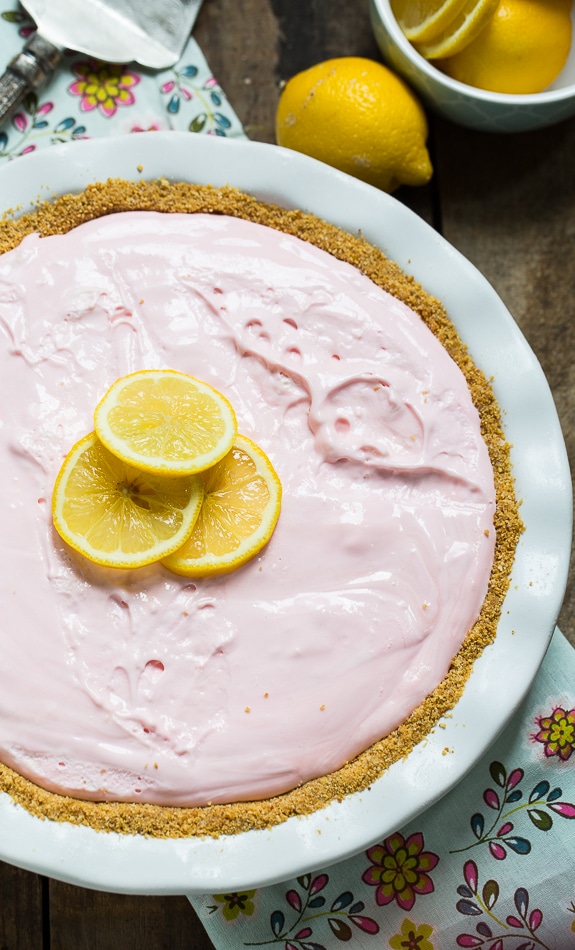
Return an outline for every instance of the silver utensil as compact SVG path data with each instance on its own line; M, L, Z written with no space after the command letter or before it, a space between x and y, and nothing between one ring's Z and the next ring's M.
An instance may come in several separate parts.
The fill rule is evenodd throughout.
M154 69L168 68L179 60L203 0L24 0L24 6L37 25L37 31L29 39L20 53L10 61L4 74L0 79L0 123L16 109L28 93L37 90L58 66L64 50L69 49L84 53L96 59L112 63L135 62Z

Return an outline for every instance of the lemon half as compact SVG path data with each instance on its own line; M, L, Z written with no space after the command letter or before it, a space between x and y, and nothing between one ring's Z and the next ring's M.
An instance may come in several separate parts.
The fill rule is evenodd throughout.
M453 79L475 87L506 94L530 94L542 92L558 77L568 59L572 40L571 0L500 0L499 6L483 30L458 54L439 60L436 64Z

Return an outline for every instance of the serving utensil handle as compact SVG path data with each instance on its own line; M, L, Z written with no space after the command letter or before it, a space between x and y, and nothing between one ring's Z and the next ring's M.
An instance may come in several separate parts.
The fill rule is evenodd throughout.
M59 63L62 55L62 50L35 32L26 43L22 51L10 61L4 74L0 79L0 124L12 114L28 93L34 91L43 84Z

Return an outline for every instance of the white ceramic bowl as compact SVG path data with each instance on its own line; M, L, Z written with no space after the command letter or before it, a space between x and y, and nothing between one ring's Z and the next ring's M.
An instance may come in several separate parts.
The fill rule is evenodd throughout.
M0 214L16 206L24 211L41 198L83 189L88 183L112 177L180 180L219 185L231 184L276 204L310 211L378 245L444 303L477 364L491 377L503 413L525 525L495 643L484 651L451 718L366 790L306 817L292 819L268 830L218 838L161 839L95 832L90 828L34 818L5 794L0 795L0 859L66 881L102 890L132 893L218 893L276 882L354 855L405 824L455 785L485 752L525 697L547 648L563 598L571 543L571 482L565 448L553 400L540 365L499 297L478 271L426 223L393 197L298 153L269 145L175 132L157 132L55 146L17 159L0 169ZM446 744L454 751L449 756L441 753Z
M575 114L575 42L573 43L567 63L557 80L546 90L538 94L516 95L495 93L475 88L452 79L441 72L419 54L405 37L393 15L389 0L370 0L370 13L375 36L386 63L406 80L428 107L458 124L486 131L503 132L517 132L549 126ZM575 7L571 15L575 22Z

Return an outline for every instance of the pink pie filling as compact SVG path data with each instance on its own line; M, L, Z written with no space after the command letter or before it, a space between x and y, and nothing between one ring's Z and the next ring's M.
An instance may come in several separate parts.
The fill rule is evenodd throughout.
M260 225L222 216L133 212L97 219L63 236L28 236L19 248L0 257L0 491L1 557L0 759L39 786L81 798L188 805L267 798L337 768L398 725L438 685L482 607L493 557L495 497L492 468L463 374L419 317L350 266L300 240ZM145 367L169 367L200 377L224 393L235 407L240 431L258 442L271 459L283 484L283 509L269 546L248 565L224 577L190 582L156 565L133 572L106 571L70 551L51 527L51 491L63 457L77 439L93 429L93 407L115 378Z

